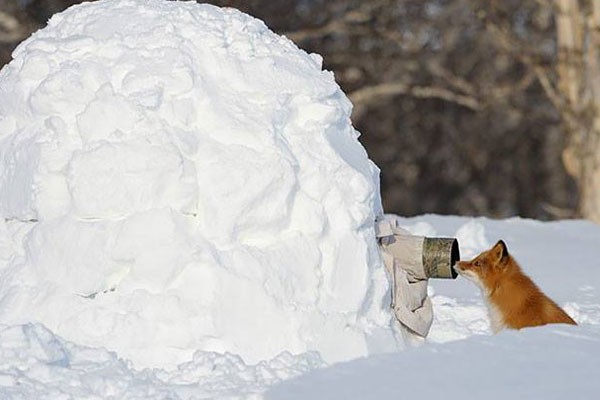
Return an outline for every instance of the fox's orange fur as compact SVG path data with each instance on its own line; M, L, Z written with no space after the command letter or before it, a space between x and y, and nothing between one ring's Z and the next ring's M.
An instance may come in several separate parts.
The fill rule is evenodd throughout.
M462 276L476 283L481 289L487 303L493 331L496 333L504 328L519 329L526 327L537 326L553 323L561 323L577 325L575 321L560 308L557 304L544 294L528 276L524 274L515 260L508 252L506 245L503 241L499 241L496 245L489 250L485 251L469 262L458 262L455 267L456 271Z

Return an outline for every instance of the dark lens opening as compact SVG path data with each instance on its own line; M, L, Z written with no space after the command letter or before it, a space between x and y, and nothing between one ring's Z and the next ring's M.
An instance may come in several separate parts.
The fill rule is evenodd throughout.
M452 279L456 279L458 275L458 274L453 267L460 259L460 254L458 240L454 239L452 243L450 269L451 269Z

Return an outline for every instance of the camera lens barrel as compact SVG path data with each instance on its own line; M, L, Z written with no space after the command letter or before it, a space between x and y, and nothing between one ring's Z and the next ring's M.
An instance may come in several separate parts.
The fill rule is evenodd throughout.
M456 279L457 273L453 267L456 262L460 260L460 255L458 241L454 238L429 238L425 237L423 242L422 259L423 268L426 276L429 278L448 279Z

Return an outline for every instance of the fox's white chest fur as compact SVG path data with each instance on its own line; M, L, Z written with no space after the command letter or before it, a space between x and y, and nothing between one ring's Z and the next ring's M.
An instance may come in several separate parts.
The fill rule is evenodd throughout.
M482 293L488 312L488 316L490 320L491 329L494 334L497 333L506 327L502 313L489 299L484 289L482 289Z
M470 280L478 286L481 291L482 295L488 311L488 316L490 320L491 329L493 333L497 333L505 328L505 324L503 316L501 312L489 299L490 292L488 289L477 275L470 271L467 271L462 273L464 277Z

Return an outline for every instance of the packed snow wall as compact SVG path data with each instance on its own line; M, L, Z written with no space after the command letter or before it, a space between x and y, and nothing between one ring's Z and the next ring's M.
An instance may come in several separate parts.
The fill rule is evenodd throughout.
M350 121L351 105L329 72L322 70L320 56L299 50L291 41L270 31L262 22L231 8L156 0L106 0L75 6L56 16L15 50L12 61L0 73L0 325L37 321L75 343L109 348L138 366L169 366L190 359L195 350L235 353L252 363L287 351L295 353L317 350L326 361L338 361L370 353L370 337L393 345L386 294L388 285L374 239L373 218L381 212L377 170L361 145Z

